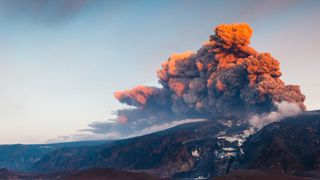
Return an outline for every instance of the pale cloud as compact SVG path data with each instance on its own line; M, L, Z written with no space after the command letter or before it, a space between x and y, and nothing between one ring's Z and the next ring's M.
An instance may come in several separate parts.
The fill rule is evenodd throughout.
M257 129L260 129L269 124L275 122L279 121L286 117L293 116L298 114L301 113L301 109L300 108L297 104L293 103L285 102L285 101L280 103L276 103L277 111L273 111L269 113L260 115L253 115L249 120L250 125Z
M54 143L65 142L80 141L87 140L85 141L98 140L113 140L121 138L121 134L117 132L110 132L108 133L103 134L85 133L81 133L69 135L63 136L58 136L60 137L50 139L45 142L47 143Z

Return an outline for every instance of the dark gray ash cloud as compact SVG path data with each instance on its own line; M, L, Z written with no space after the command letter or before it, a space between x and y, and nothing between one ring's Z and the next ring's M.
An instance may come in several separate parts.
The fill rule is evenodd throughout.
M278 61L268 53L261 53L249 46L253 31L248 24L223 24L215 27L215 34L211 36L207 42L195 53L189 51L179 54L173 54L167 61L162 64L162 68L158 72L159 83L163 86L161 88L146 86L138 86L130 90L115 92L115 96L119 101L135 108L119 110L116 113L117 117L113 123L93 123L88 130L95 133L100 133L107 132L106 129L123 133L137 132L148 127L188 118L200 118L209 119L215 116L233 115L241 117L249 117L253 114L267 113L278 110L277 104L284 102L295 104L300 110L305 110L304 100L305 96L301 93L299 85L286 85L280 78L282 74L280 70L280 65Z

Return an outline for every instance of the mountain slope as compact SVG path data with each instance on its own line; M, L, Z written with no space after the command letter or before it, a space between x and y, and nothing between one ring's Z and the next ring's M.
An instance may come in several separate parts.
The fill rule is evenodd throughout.
M53 172L69 170L82 170L96 167L111 168L127 170L133 170L150 173L162 177L185 178L212 177L220 176L236 169L256 169L267 173L257 174L262 177L279 177L308 176L311 174L318 177L316 169L320 168L320 111L314 111L312 112L306 112L296 116L283 119L281 122L276 122L268 125L249 137L250 133L247 121L232 117L218 118L202 122L186 124L160 132L124 140L115 141L108 144L88 147L66 148L58 149L50 153L34 164L33 169L39 172ZM246 177L253 171L241 171L240 175ZM241 175L242 172L246 173Z
M214 176L224 174L227 170L236 153L240 152L239 145L241 138L237 139L238 135L248 128L248 123L234 117L225 117L202 122L186 124L163 131L139 137L123 140L115 141L107 145L85 148L65 148L59 149L50 153L34 164L33 169L42 172L49 172L62 171L72 169L85 169L93 167L104 167L120 169L138 170L158 175L164 177L187 177Z
M316 180L312 178L314 177L302 177L296 176L282 175L267 173L262 171L256 170L245 170L241 169L243 170L236 170L228 174L221 177L214 178L214 180Z
M165 180L154 176L150 175L146 173L128 171L124 171L112 169L100 168L93 168L88 170L80 171L71 171L61 172L49 174L40 174L26 173L16 172L5 169L0 169L0 179L21 180L35 180L33 179L42 180L54 179L59 180L99 180L113 179L122 180Z
M314 111L312 112L307 112L297 116L286 118L280 122L272 123L250 137L244 144L243 148L245 153L241 163L241 168L254 168L275 173L298 174L308 170L317 169L320 165L320 111Z
M67 180L89 180L87 179L94 180L110 179L125 180L161 180L161 179L151 175L144 173L125 171L116 170L112 169L94 168L92 169L86 170L69 175L63 177L60 179Z
M106 143L106 141L79 141L77 142L58 143L52 144L40 144L24 145L20 144L8 145L0 145L0 167L18 171L28 171L36 161L40 160L43 156L57 149L64 147L70 147L89 146L93 146Z

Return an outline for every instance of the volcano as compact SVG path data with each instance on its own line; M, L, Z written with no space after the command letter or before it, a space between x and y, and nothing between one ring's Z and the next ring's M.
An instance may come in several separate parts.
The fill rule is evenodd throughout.
M86 129L92 132L115 132L122 135L130 135L172 122L190 122L161 131L129 138L125 138L96 144L86 143L79 146L33 146L32 151L41 149L41 154L34 155L30 158L26 152L21 153L9 152L10 156L18 155L14 159L20 159L19 163L5 161L5 165L13 169L2 169L2 174L4 178L16 177L21 179L28 178L85 179L119 178L128 179L210 179L214 178L227 179L294 179L319 178L320 156L320 111L307 111L304 102L305 98L298 85L289 85L280 79L281 75L280 64L270 53L258 52L250 46L250 41L253 31L248 24L224 24L217 26L207 42L196 52L189 51L178 54L172 54L161 66L157 73L161 87L139 86L129 90L115 92L116 99L132 107L127 109L121 109L116 112L117 119L104 123L102 128L98 124L92 125L93 129ZM51 147L51 150L42 150L43 147ZM14 172L20 170L28 171L25 173Z
M317 172L320 161L320 146L319 142L320 136L320 111L306 112L301 114L283 119L282 121L269 124L253 135L247 122L249 121L230 116L231 117L218 118L206 121L186 124L175 127L167 130L129 139L120 140L97 146L71 147L59 149L49 153L33 165L33 170L37 172L46 173L51 173L64 172L70 170L83 170L95 167L119 169L129 171L137 171L152 174L158 177L179 179L188 178L209 178L222 176L231 172L230 176L234 176L234 173L250 177L254 172L258 172L257 176L267 177L271 174L281 177L310 176L316 176L312 172Z

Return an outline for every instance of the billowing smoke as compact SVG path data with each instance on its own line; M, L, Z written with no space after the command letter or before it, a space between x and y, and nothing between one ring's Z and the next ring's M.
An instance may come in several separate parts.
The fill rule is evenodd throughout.
M249 46L253 30L246 24L232 24L230 25L220 25L215 28L215 34L211 36L207 42L195 53L189 51L181 54L172 54L167 61L162 64L162 68L157 73L162 88L143 86L138 86L130 90L115 92L115 97L122 103L132 106L132 108L117 110L115 119L105 122L97 122L90 124L90 128L83 131L89 131L95 134L107 134L116 135L118 138L152 132L166 127L170 127L178 124L194 122L193 120L181 120L184 119L207 119L218 116L231 115L249 118L249 122L253 128L253 132L267 124L278 120L289 115L293 115L305 109L304 103L305 97L300 91L299 86L293 85L287 85L280 79L281 75L279 62L268 53L260 53Z
M286 102L294 104L301 110L305 110L304 100L305 96L300 92L299 86L293 85L287 85L280 79L281 75L279 62L268 53L262 53L258 52L249 46L253 30L246 24L224 24L216 27L214 35L210 36L209 41L204 44L196 53L191 52L187 52L180 54L173 54L167 61L162 64L162 68L157 72L160 84L164 87L160 88L143 86L137 86L131 90L115 92L115 97L122 103L136 107L135 109L118 110L118 120L122 123L138 124L142 122L146 124L153 124L159 121L168 121L181 118L206 118L214 116L227 115L245 116L249 114L265 113L275 111L279 103Z

